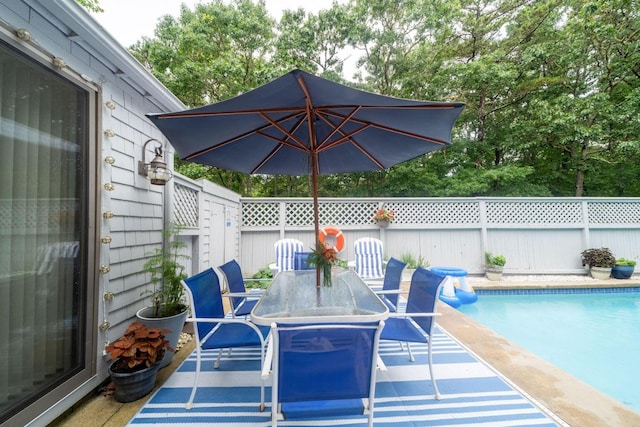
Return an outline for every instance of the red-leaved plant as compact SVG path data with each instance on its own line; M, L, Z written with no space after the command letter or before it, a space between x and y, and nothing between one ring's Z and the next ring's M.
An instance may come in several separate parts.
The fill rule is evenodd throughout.
M165 334L171 332L158 328L149 328L139 322L134 322L127 329L122 337L111 343L105 348L109 352L111 359L116 361L111 367L112 371L121 373L134 372L150 367L163 359L166 350L174 352L174 350L165 338Z

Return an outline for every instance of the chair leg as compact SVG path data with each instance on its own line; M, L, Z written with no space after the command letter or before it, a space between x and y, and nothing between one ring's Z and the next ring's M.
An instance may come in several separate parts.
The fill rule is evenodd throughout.
M411 350L410 343L408 342L405 344L407 345L407 349L409 354L409 358L411 362L415 362L415 359L413 355Z
M186 405L186 409L189 410L192 408L194 398L196 393L199 375L200 371L201 355L201 351L200 346L196 346L196 368L194 382L190 396L190 397Z
M436 382L433 370L432 359L432 342L431 337L429 337L428 344L428 359L430 375L433 387L434 387L435 395L435 399L440 401L441 397L441 396Z
M220 365L220 361L222 356L222 353L224 349L220 349L218 353L218 355L216 361L214 363L214 368L217 369L218 369Z

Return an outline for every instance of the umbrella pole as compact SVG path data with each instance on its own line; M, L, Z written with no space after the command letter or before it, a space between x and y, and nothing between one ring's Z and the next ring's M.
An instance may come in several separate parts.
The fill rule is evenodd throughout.
M312 181L313 210L315 238L318 239L319 233L319 208L318 193L317 170L317 154L314 150L312 153L311 159L312 163L311 167L312 171L311 175ZM318 293L318 298L319 300L320 284L320 268L316 266L316 282Z

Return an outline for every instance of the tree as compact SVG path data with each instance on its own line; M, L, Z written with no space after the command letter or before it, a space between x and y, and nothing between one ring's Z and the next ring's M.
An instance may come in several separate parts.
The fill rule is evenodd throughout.
M100 7L99 0L76 0L77 3L81 5L86 9L93 12L101 12L105 11Z

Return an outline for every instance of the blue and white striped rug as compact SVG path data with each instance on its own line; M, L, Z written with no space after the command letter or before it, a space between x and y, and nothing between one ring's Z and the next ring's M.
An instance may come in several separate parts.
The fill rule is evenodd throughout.
M435 401L428 370L426 345L412 345L416 361L411 363L406 352L401 351L398 343L381 341L380 354L388 369L377 376L374 422L375 426L554 426L559 425L541 409L512 387L481 361L477 359L440 329L434 336L434 371L443 399ZM231 359L223 359L219 369L212 369L216 352L204 352L205 357L193 408L187 412L185 405L190 393L195 371L195 352L188 357L178 369L138 412L128 425L133 427L191 425L253 427L270 425L270 388L268 382L265 393L267 406L264 412L259 411L260 356L257 349L234 349ZM304 421L282 421L277 424L284 426L366 426L366 416L361 417L327 418Z

